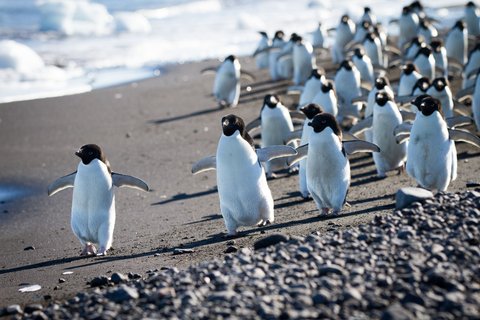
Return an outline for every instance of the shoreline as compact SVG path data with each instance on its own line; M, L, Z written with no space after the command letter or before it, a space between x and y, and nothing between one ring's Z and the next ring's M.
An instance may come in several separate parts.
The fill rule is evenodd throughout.
M195 264L224 257L228 240L221 238L226 230L219 212L218 197L214 189L216 184L214 172L193 176L190 172L191 164L202 157L214 154L220 133L220 119L224 114L234 113L249 121L257 117L264 94L286 90L287 83L270 83L266 70L255 71L257 78L250 92L242 91L239 106L233 109L218 109L210 95L213 77L199 75L201 69L217 64L213 59L199 62L172 65L159 77L121 86L97 90L82 94L4 104L0 106L0 144L1 162L0 183L14 181L30 185L40 191L29 197L4 201L0 205L0 214L9 216L0 223L1 256L0 261L0 307L17 303L23 306L34 303L47 304L52 301L71 298L79 291L90 290L87 282L97 276L116 272L145 274L149 270L171 267L183 269ZM352 206L344 209L339 217L320 217L313 201L303 201L297 191L298 177L283 175L268 182L275 202L275 223L264 228L241 228L241 237L235 240L236 248L251 247L256 240L274 233L281 233L291 236L304 236L314 231L342 230L368 222L376 215L384 215L392 211L393 197L398 188L416 185L406 174L389 173L387 179L377 180L371 156L351 156L352 184L347 200ZM56 178L74 171L78 163L73 152L85 143L97 143L104 148L114 171L132 175L145 180L154 191L146 193L125 189L116 189L117 222L115 228L113 249L106 257L78 258L80 246L70 229L71 189L47 198L45 187ZM466 182L479 178L473 175L480 170L480 153L460 143L458 149L459 158L458 177L449 187L450 192L468 190ZM41 284L42 290L22 294L17 290L27 284ZM241 64L247 70L255 70L252 58L240 58ZM194 254L172 255L174 248L192 248ZM36 250L23 250L32 245ZM68 275L62 275L66 271L73 271ZM67 280L59 284L60 277Z

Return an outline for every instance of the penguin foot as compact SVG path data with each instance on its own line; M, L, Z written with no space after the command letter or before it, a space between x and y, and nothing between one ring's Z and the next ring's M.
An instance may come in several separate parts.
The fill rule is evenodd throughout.
M86 256L95 255L97 254L97 250L93 244L86 244L80 256Z
M330 208L325 208L327 207L321 209L322 213L322 215L325 215L329 214L330 210Z
M288 170L289 174L295 174L299 172L299 166L295 165L296 166L292 166L289 170L289 172Z
M275 179L279 176L278 175L272 172L273 173L268 173L266 174L267 180Z
M397 175L400 175L404 173L405 171L405 164L403 164L397 168Z
M387 177L385 172L377 172L377 178L379 179L383 179Z
M106 256L107 254L107 249L103 247L100 247L100 248L97 254L95 255L98 256Z

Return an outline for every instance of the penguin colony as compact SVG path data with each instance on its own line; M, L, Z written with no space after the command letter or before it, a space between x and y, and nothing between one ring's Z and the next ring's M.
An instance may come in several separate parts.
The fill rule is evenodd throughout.
M233 114L226 115L219 121L221 132L216 154L199 160L192 167L193 174L215 169L221 212L229 236L235 236L241 226L262 226L274 222L274 203L267 179L274 178L279 171L298 174L299 192L303 198L314 200L320 214L339 214L346 202L351 179L348 155L360 152L372 153L378 177L388 179L387 173L395 170L400 174L408 174L422 188L444 192L457 175L456 141L462 141L480 148L480 138L474 133L467 131L464 126L473 122L478 132L480 127L480 11L473 2L466 3L464 19L458 21L448 30L437 30L437 21L427 15L427 11L418 0L403 8L399 18L389 22L398 25L399 35L394 39L388 36L372 10L366 7L359 21L355 22L346 14L341 17L337 26L327 30L320 22L312 33L311 43L295 32L286 40L284 31L276 31L271 40L266 32L260 32L261 39L253 55L258 69L266 69L272 81L291 81L287 95L298 95L298 103L287 106L276 92L265 95L258 114L249 122ZM68 187L74 187L72 206L72 229L84 248L82 254L104 254L111 247L115 217L113 186L126 186L148 191L146 183L135 177L112 173L100 147L87 144L76 153L82 159L76 172L56 180L49 188L49 196ZM215 72L212 94L220 108L235 108L239 102L242 76L254 81L254 76L242 69L238 58L230 54L218 67L203 69L202 73ZM451 79L461 79L461 89L454 92L450 86ZM325 39L333 37L332 46L326 48ZM260 142L252 138L255 131L260 131ZM98 253L93 244L99 244Z

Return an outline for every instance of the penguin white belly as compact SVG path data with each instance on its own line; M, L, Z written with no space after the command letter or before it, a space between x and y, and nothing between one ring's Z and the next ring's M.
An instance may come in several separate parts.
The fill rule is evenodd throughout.
M407 173L412 177L423 187L429 189L435 189L441 191L446 190L450 182L452 175L452 146L448 137L448 133L440 133L437 131L428 132L425 130L413 130L417 128L412 128L412 131L407 149Z
M418 79L422 78L421 77L418 73L413 73L409 75L402 75L399 82L398 91L398 96L404 96L411 95L412 93L413 88Z
M265 173L259 162L253 149L249 150L245 148L252 148L244 141L239 141L240 137L235 140L231 139L223 141L223 137L221 138L217 152L217 182L220 201L221 212L224 219L229 234L235 234L238 226L249 226L257 224L263 221L268 221L273 222L273 199L265 177Z
M102 249L108 250L111 245L115 220L115 204L111 174L103 163L95 159L89 165L79 164L75 178L72 203L72 211L71 222L72 230L79 239L82 244L89 243L98 243Z
M452 58L456 59L459 63L465 64L467 57L467 46L468 42L467 33L459 30L455 29L448 34L445 44L446 49L448 58Z
M320 90L315 96L312 100L312 103L319 104L317 105L321 106L324 112L329 113L335 116L336 117L338 113L337 100L337 98L333 90L329 90L326 94Z
M300 85L305 83L309 77L313 69L313 65L315 65L315 58L308 49L304 46L300 46L296 45L293 50L293 80L295 85ZM314 50L310 48L312 51Z
M307 181L308 189L315 201L319 210L326 208L331 208L336 212L340 211L344 203L350 182L350 168L348 160L342 152L342 146L336 135L332 132L331 134L311 134L310 139L307 161Z
M340 107L339 112L340 116L353 116L359 118L360 116L361 104L357 103L351 103L352 99L357 98L361 96L360 83L360 79L352 76L340 76L335 78L335 85L337 89L337 93Z
M320 90L321 84L321 80L313 77L306 81L306 82L303 90L300 96L298 108L300 108L305 105L312 102L312 101L315 96Z
M266 119L262 116L261 131L261 146L264 147L276 145L284 145L284 142L287 138L287 134L293 131L293 126L292 122L287 121L284 116L277 115L275 116L271 116ZM267 174L271 175L272 171L274 171L283 169L287 167L286 163L286 159L274 159L265 163Z
M307 163L307 159L302 159L299 163L299 188L303 198L307 198L309 195L307 183L306 169ZM308 124L309 120L307 118L303 126L302 135L300 144L301 146L309 143L309 138L313 130L312 129Z
M373 155L374 162L377 169L378 176L383 177L386 172L393 170L403 165L407 154L407 143L397 144L393 132L396 126L402 123L400 115L396 116L393 114L374 113L372 133L372 142L380 148L380 152L374 152Z

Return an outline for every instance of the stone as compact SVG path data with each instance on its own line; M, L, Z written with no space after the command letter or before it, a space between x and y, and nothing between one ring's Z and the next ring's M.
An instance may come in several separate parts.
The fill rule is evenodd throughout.
M104 275L93 278L90 282L90 286L93 287L99 287L108 285L109 281L109 278L105 276L102 276Z
M28 246L23 249L25 251L35 250L35 247L33 246Z
M419 188L409 187L405 187L398 190L396 194L396 209L402 209L407 207L414 202L420 202L433 197L433 193L425 189Z
M111 277L111 281L115 284L118 284L129 281L128 280L128 276L125 275L121 273L116 272L114 273L113 273Z
M237 252L238 250L238 248L237 247L230 245L232 246L228 246L224 251L224 253L230 253Z
M286 242L290 239L288 237L282 234L273 234L271 235L256 241L254 244L254 250L257 250L272 246L282 242Z
M137 289L126 285L120 285L120 287L115 289L112 291L107 293L106 296L109 300L114 301L112 302L120 303L134 299L138 299L139 295Z

